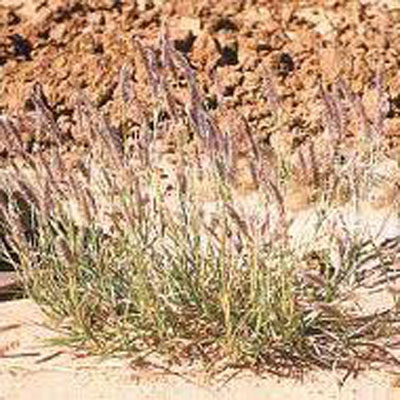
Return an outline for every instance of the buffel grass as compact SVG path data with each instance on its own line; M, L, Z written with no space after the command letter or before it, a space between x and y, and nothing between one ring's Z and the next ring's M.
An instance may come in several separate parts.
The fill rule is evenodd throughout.
M249 212L237 191L242 172L239 144L232 139L233 133L220 127L205 106L191 65L170 43L168 32L164 30L161 42L161 61L151 49L135 41L135 49L140 52L154 100L154 109L148 112L138 106L129 65L123 68L119 77L123 111L119 128L114 127L83 93L78 94L74 113L77 129L87 135L88 145L75 168L67 168L61 131L40 86L36 84L31 98L35 108L35 133L51 138L45 150L32 155L19 136L19 120L3 115L0 121L4 139L14 148L15 156L2 171L1 208L2 258L19 272L28 294L55 320L61 321L65 342L98 354L126 353L139 356L153 352L169 356L176 361L198 359L211 366L222 359L228 364L278 371L293 367L345 368L352 372L374 361L398 362L390 350L398 331L398 291L390 283L397 264L397 237L383 241L361 229L354 229L339 218L335 225L329 215L338 205L346 203L355 209L367 201L377 180L387 179L374 172L374 168L386 159L382 151L382 104L378 105L377 121L368 121L359 98L340 80L329 94L322 86L318 97L325 106L325 147L311 137L286 156L274 148L264 149L243 117L241 122L247 147L246 163L255 201ZM307 198L316 211L316 222L307 244L295 240L292 227L295 218L288 205L289 186L298 180L307 191ZM162 158L158 149L166 133L172 133L176 151L176 162L170 166L171 191L163 182L159 169ZM382 310L370 312L356 306L355 295L358 291L366 296L379 285L387 290L392 299ZM350 118L358 118L360 133L353 151L343 152L344 131ZM178 77L185 79L188 95L187 105L175 101L170 82ZM265 82L279 120L285 119L272 80ZM204 192L212 193L212 202L204 203ZM134 116L138 122L132 129Z

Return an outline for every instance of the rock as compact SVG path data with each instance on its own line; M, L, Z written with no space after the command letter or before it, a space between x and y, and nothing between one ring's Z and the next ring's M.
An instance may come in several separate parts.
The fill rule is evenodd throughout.
M89 21L91 25L97 26L101 26L105 25L106 21L105 16L103 12L96 12L89 15Z
M323 7L308 7L297 11L296 14L297 17L303 19L311 25L313 30L323 36L327 36L335 32L335 30L325 12Z
M225 67L222 73L221 72L218 74L221 93L224 97L230 97L234 95L236 88L242 85L245 76L241 73L232 69L232 67Z
M194 42L191 56L191 60L196 64L203 67L208 66L215 60L218 55L217 47L215 42L211 34L206 31L202 31Z
M66 36L67 30L66 24L64 23L58 23L60 24L56 24L54 28L51 30L50 37L52 39L57 43L62 43Z
M339 77L341 70L340 59L338 56L336 49L331 47L321 49L320 54L319 60L322 74L323 78L327 80L329 83L333 83Z

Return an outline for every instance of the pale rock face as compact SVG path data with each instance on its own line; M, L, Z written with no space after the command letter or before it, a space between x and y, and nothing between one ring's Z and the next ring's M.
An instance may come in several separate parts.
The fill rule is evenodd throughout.
M299 248L306 246L313 246L327 238L329 233L339 233L344 234L350 237L357 236L365 240L372 239L378 243L388 238L392 238L400 235L400 220L394 210L386 209L377 211L371 209L370 205L362 205L358 208L351 205L346 205L335 209L327 210L312 208L303 211L297 214L294 218L290 228L291 237Z
M400 219L394 209L387 208L378 210L373 209L370 204L362 204L358 207L349 204L335 208L310 207L296 212L288 211L287 216L289 227L288 232L295 248L304 250L310 247L315 248L318 243L323 244L324 240L334 232L345 232L349 236L358 235L366 240L371 238L379 242L387 238L392 238L400 235ZM265 214L265 207L260 196L254 193L236 201L237 210L248 219L261 219ZM206 219L218 213L221 202L209 202L204 204L203 209ZM267 207L270 213L271 228L274 229L280 221L276 204L271 203Z

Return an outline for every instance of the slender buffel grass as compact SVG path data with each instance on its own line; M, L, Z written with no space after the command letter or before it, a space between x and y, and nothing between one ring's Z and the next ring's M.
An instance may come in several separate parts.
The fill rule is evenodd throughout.
M259 145L249 125L245 124L250 151L248 157L259 207L244 207L235 188L237 176L234 144L204 107L194 72L185 58L174 49L165 30L162 37L163 68L159 67L155 52L135 42L143 58L156 108L140 117L141 127L130 133L124 120L120 133L83 93L78 96L76 110L77 126L87 134L88 145L79 168L66 168L59 128L42 98L44 94L36 84L34 95L39 124L36 129L57 137L48 154L33 156L25 151L22 141L14 143L18 157L1 175L0 229L2 233L1 254L19 273L27 293L52 318L59 322L66 343L99 354L156 352L175 360L196 358L211 366L222 360L229 365L279 369L293 367L342 367L352 370L379 359L395 360L380 341L397 331L398 304L371 314L351 305L351 296L364 287L366 273L360 272L366 244L356 234L327 227L337 188L344 187L359 202L373 174L370 154L359 155L339 165L335 161L345 121L341 105L334 94L323 91L328 129L334 140L329 169L320 163L314 142L308 142L300 158L303 175L307 175L313 187L323 192L317 205L321 211L316 230L323 231L324 240L305 253L294 246L291 235L292 219L288 210L285 188L294 168L292 159L272 163ZM158 167L159 145L164 131L172 132L176 126L177 161L169 166L174 186L171 191L163 186ZM176 75L186 79L190 101L184 106L176 101L168 84ZM125 65L121 75L122 98L130 108L137 99ZM9 119L4 118L0 126L18 136ZM201 194L211 190L213 202L205 202ZM269 84L270 93L279 109L279 97ZM377 243L374 248L379 260L383 251Z

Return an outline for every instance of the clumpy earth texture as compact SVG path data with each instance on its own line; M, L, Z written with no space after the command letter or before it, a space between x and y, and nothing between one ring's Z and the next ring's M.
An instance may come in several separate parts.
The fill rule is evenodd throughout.
M237 143L243 143L243 120L247 122L258 142L282 155L291 156L311 138L318 144L315 157L323 159L325 150L333 140L338 142L338 157L350 157L353 147L367 131L382 138L382 151L390 161L397 162L399 158L400 130L400 5L399 0L322 1L237 0L1 0L0 5L0 114L21 119L21 136L26 150L34 154L45 152L52 144L51 138L40 137L34 129L34 107L30 98L37 82L41 84L47 103L60 127L62 147L73 169L88 144L74 117L77 95L84 92L118 129L133 132L143 118L151 122L155 101L138 45L150 49L161 59L161 43L166 32L174 46L188 61L195 72L204 105L222 130L234 136ZM301 382L274 378L263 380L245 373L220 388L206 384L195 372L167 369L156 363L140 367L117 361L108 364L62 348L44 348L42 339L52 335L42 326L46 319L32 302L24 301L0 303L0 399L39 398L79 398L83 392L85 398L189 398L197 399L227 398L278 399L295 397L309 399L395 399L399 396L397 375L366 374L353 380L341 391L339 375L317 373ZM287 207L294 210L306 208L313 200L313 195L303 190L306 183L296 176ZM135 107L127 121L121 91L121 71L128 71L136 94ZM382 208L394 205L397 194L397 181L392 179L372 200L371 207ZM10 141L0 138L0 166L6 166L17 154ZM171 94L183 108L187 98L187 83L177 77ZM338 111L331 98L342 99L347 96L351 104ZM0 288L14 284L9 273L0 276ZM173 158L176 150L167 140L163 152ZM252 187L243 176L238 188L244 193ZM240 154L244 159L249 150L245 145ZM337 121L335 126L328 126L331 120ZM390 172L390 162L383 169Z

